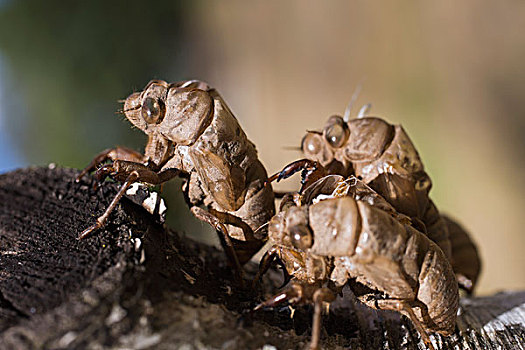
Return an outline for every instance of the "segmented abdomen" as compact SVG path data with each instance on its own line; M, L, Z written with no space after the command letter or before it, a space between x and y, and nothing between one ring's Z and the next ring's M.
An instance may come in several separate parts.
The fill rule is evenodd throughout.
M343 197L322 201L309 207L309 219L314 235L314 244L311 249L312 253L325 256L334 256L334 268L330 279L342 286L350 278L354 278L371 289L386 294L385 299L402 300L407 302L412 306L417 318L427 329L447 334L452 332L455 324L459 298L457 283L449 261L437 245L411 226L403 225L386 212L363 202L357 201L350 197Z

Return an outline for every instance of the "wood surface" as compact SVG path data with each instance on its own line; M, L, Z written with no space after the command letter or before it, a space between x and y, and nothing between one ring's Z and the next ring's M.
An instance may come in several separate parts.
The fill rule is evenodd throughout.
M272 270L259 289L241 288L228 265L222 251L181 236L161 224L159 219L128 199L124 199L112 215L107 226L88 239L77 241L76 236L101 214L118 189L118 184L107 182L93 190L94 180L87 177L79 184L73 182L78 170L51 167L44 168L28 168L0 175L0 349L174 349L303 349L309 340L312 310L309 306L249 312L263 299L278 290L280 273ZM452 337L431 336L435 349L525 349L525 292L506 292L486 297L462 297L456 333ZM350 292L345 289L344 297L337 300L323 319L322 347L328 349L425 349L409 320L395 313L372 310L356 302ZM246 265L246 277L251 278L258 267L254 262Z

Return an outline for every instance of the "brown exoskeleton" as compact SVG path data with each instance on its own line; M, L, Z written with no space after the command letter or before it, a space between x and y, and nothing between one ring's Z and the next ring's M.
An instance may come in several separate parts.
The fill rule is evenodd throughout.
M397 213L392 206L370 188L353 176L346 180L340 175L330 175L320 179L306 189L304 193L291 194L284 197L280 213L273 217L269 225L269 236L272 246L261 262L260 273L265 273L273 259L279 258L292 278L292 283L283 292L260 304L257 308L276 305L286 302L293 304L315 303L311 347L317 350L320 336L322 303L333 301L344 285L348 285L359 300L372 308L398 311L410 319L428 347L433 348L428 332L437 332L444 335L451 335L455 328L459 299L458 286L451 265L440 248L426 236L409 225L410 220L405 215Z
M448 221L444 220L428 194L431 188L431 181L424 169L423 164L415 147L401 125L391 125L382 119L366 115L370 105L363 106L356 119L350 119L350 104L343 117L336 115L329 118L322 132L310 131L303 137L301 148L307 160L295 162L285 168L278 176L284 178L305 167L315 167L315 162L322 165L331 174L339 174L345 176L354 175L362 180L387 200L399 212L409 216L412 220L415 227L424 232L440 247L451 262L457 275L459 284L469 292L472 292L480 270L480 261L476 248L465 231L458 233L462 238L463 247L450 246L459 240L449 237ZM462 257L466 245L469 245L469 260Z
M443 215L442 217L446 224L449 232L449 236L451 243L453 258L451 263L453 268L456 273L460 287L464 288L467 292L472 293L477 281L481 268L481 262L476 245L474 244L466 230L450 217Z
M83 238L104 225L109 215L130 185L135 182L142 182L153 185L161 184L177 176L185 178L184 194L193 214L199 219L211 224L218 232L227 254L239 272L242 264L246 262L259 250L266 240L266 234L254 234L255 230L269 221L275 212L273 190L263 185L268 176L258 157L254 144L249 141L237 120L216 90L199 81L187 81L170 84L164 81L152 80L141 92L133 93L124 102L124 114L133 125L147 134L149 138L143 154L121 147L106 150L97 155L78 177L77 181L84 175L108 160L112 162L99 168L95 173L99 179L109 176L123 183L119 192L105 212L95 223L80 234L79 238ZM208 212L200 207L201 203L208 207Z

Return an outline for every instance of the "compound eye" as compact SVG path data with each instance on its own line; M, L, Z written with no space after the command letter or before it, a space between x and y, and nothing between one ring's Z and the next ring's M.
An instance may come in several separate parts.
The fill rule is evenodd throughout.
M165 113L165 106L163 102L159 99L154 98L150 97L146 97L143 101L142 105L141 114L145 121L149 124L157 124L161 122L164 117Z
M334 148L339 148L343 146L347 140L350 133L347 125L344 121L340 116L332 116L328 121L324 131L325 138L330 145Z
M307 155L315 155L319 154L322 150L322 145L320 137L316 134L309 132L304 136L302 141L301 148L302 152Z
M295 225L290 228L290 236L292 244L294 247L304 251L309 248L313 245L313 236L311 231L308 226L302 225Z

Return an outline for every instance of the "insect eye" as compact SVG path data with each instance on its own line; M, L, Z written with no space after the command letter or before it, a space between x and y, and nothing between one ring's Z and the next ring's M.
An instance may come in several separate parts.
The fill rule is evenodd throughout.
M303 138L302 142L301 147L302 152L308 155L315 155L321 152L322 148L322 145L320 141L319 137L315 137L318 135L311 133L307 133Z
M335 148L339 148L343 146L347 140L350 132L347 125L344 121L340 116L332 116L328 121L326 128L325 126L324 134L325 138L330 145Z
M296 225L291 227L290 231L291 241L293 246L301 250L305 250L309 248L313 245L313 239L311 230L307 226L303 225Z
M157 124L161 122L164 116L165 112L165 105L160 99L156 99L151 97L146 97L142 104L141 114L145 121L149 124Z

